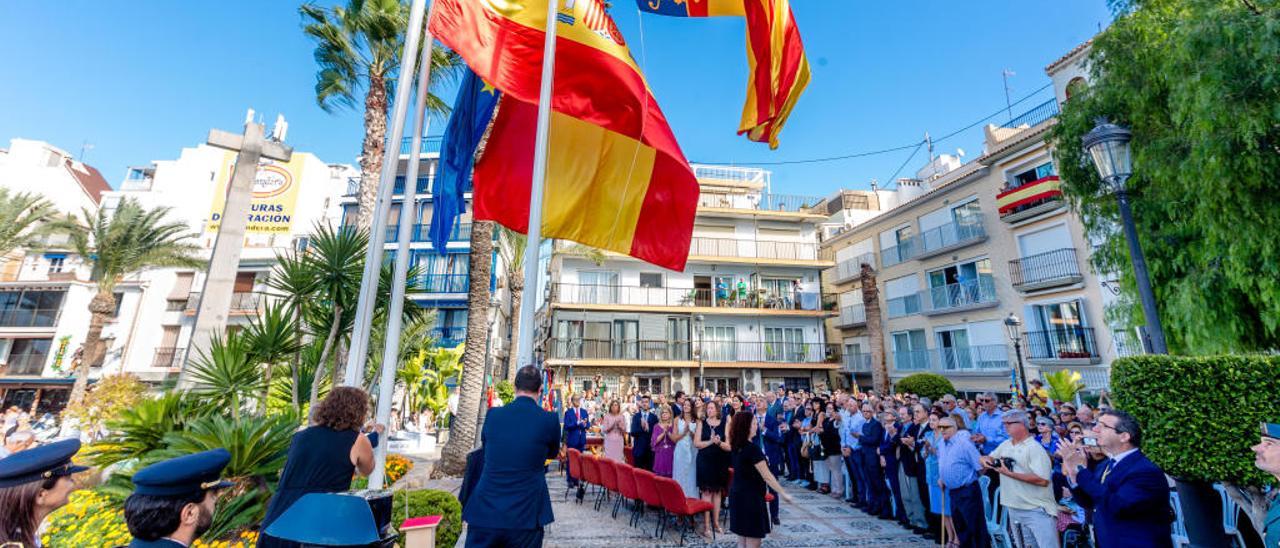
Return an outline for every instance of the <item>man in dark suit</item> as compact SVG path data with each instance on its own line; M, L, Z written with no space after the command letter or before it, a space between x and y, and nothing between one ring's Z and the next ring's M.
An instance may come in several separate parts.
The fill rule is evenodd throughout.
M1125 411L1111 410L1102 413L1092 430L1098 446L1109 458L1092 469L1086 467L1087 454L1078 443L1063 442L1058 452L1063 458L1063 471L1069 480L1075 500L1085 507L1093 510L1095 532L1099 548L1141 546L1158 548L1171 546L1171 527L1172 515L1169 505L1169 488L1165 474L1140 451L1141 431L1137 421Z
M565 411L563 420L564 428L564 441L566 449L575 449L580 452L585 451L586 439L586 430L590 423L590 417L587 411L581 407L581 396L576 394L571 397L571 407ZM577 480L566 474L567 483L571 487L577 485Z
M801 444L798 427L799 422L795 419L796 413L794 402L790 397L783 402L783 423L780 427L782 434L783 447L785 452L786 462L786 478L791 481L796 481L800 480L799 465L799 453Z
M542 545L545 526L555 520L544 472L546 459L555 458L559 449L560 425L555 415L542 409L536 401L542 385L541 373L532 366L524 366L517 372L514 384L516 398L509 404L489 410L481 433L484 447L483 473L463 510L462 518L468 525L466 547L536 547Z
M898 449L900 442L901 429L893 413L887 411L881 413L879 418L884 432L880 443L879 450L883 464L884 476L889 485L889 491L893 501L892 516L901 524L905 525L906 515L901 493L901 487L898 474L899 470Z
M632 416L630 428L634 466L645 470L652 471L654 458L654 454L651 444L651 438L654 425L659 421L656 414L650 410L651 400L649 396L643 396L639 401L640 410Z
M781 477L782 464L782 442L783 436L780 429L778 417L767 414L767 407L763 405L757 405L755 415L757 423L762 430L762 435L756 436L757 444L765 455L768 468L775 477ZM768 505L772 523L776 525L780 525L778 501L780 497L770 487L769 491L774 494L774 498Z
M863 462L864 474L868 484L867 492L870 496L865 511L870 514L885 519L892 519L892 509L889 502L889 497L880 450L881 445L885 438L886 434L884 427L874 416L873 407L869 404L863 404L861 411L866 422L859 440Z

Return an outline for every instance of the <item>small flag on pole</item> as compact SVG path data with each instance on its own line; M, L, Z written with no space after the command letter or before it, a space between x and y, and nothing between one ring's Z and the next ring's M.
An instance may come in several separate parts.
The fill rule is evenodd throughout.
M474 72L466 69L442 140L439 167L433 192L433 211L429 233L429 238L437 254L444 254L457 220L465 208L464 194L467 184L471 179L476 150L492 118L500 94L495 88L484 83Z

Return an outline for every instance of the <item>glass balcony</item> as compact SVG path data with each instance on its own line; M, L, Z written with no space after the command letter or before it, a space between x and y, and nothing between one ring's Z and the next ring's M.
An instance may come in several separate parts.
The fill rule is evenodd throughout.
M453 274L424 274L410 281L409 291L415 293L468 293L470 275L466 273L455 273Z
M980 345L963 347L941 348L937 350L939 363L943 372L996 372L1009 370L1011 361L1008 347L1004 345Z
M993 279L989 277L980 278L931 288L921 292L921 298L924 303L924 314L929 315L941 314L994 306L998 304L996 292Z
M803 242L785 242L730 238L692 237L689 255L704 257L727 257L790 260L818 260L818 244Z
M452 348L465 342L466 334L466 327L436 327L429 331L430 336L434 339L436 347Z
M882 249L882 264L886 267L902 263L915 257L918 255L917 243L915 239L911 238L901 242L897 245Z
M895 318L921 313L921 295L917 293L886 300L888 318Z
M1078 283L1083 280L1075 248L1065 248L1011 260L1009 264L1011 277L1011 286L1025 292Z
M655 361L698 361L697 343L686 341L647 340L629 339L590 339L563 337L549 340L550 357L554 359L605 359ZM759 342L703 341L701 359L705 362L740 362L803 363L840 363L839 353L834 345L802 342Z
M865 306L861 304L856 304L847 306L841 307L837 323L838 327L851 327L866 324Z
M866 353L845 354L843 364L843 371L850 373L870 373L872 362L871 355Z
M875 253L865 253L854 258L838 262L836 266L836 283L852 280L859 278L861 274L861 268L863 264L869 265L872 270L876 269Z
M749 293L741 298L736 291L726 290L722 292L711 289L674 288L556 283L554 287L554 302L566 304L617 305L683 307L748 308L771 310L800 310L819 311L820 295L816 292L796 292L776 293L761 289Z
M983 226L981 216L975 216L974 218L948 223L924 232L918 236L920 252L914 255L914 258L921 259L927 258L985 240L987 235Z
M745 191L741 192L706 190L701 190L698 205L701 208L783 212L788 213L821 213L814 209L823 199L810 196L775 194L769 193Z
M894 370L901 372L912 372L931 371L935 369L932 362L935 355L932 351L925 349L919 350L894 351Z
M457 223L450 234L448 240L450 242L470 242L472 223ZM411 229L412 242L429 242L430 224L414 224ZM388 224L385 242L396 242L398 234L398 225L392 224Z

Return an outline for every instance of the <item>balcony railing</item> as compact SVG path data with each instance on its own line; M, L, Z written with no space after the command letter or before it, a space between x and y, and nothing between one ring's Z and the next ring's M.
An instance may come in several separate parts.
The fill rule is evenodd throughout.
M555 302L566 304L703 307L724 308L745 308L783 310L819 310L819 294L815 292L797 292L775 293L759 289L740 298L736 291L726 289L722 292L712 289L674 288L556 283L555 288Z
M783 212L790 213L811 213L823 199L810 196L788 195L759 192L735 192L705 191L700 192L698 206L704 208Z
M818 260L818 247L815 243L799 242L784 242L728 238L692 237L689 256L718 257L732 257L789 260Z
M173 299L166 301L166 312L180 312L186 310L188 305L188 300L184 299Z
M1012 286L1023 291L1028 291L1076 283L1082 280L1075 248L1065 248L1011 260L1009 264Z
M442 137L436 136L430 136L422 138L420 148L422 154L436 153L440 152ZM409 155L412 145L412 137L403 137L399 154L402 155Z
M1016 128L1024 125L1033 127L1059 114L1059 107L1056 98L1051 98L1045 102L1036 106L1005 123L1002 127L1007 128Z
M1052 175L1015 187L1007 188L997 194L997 207L1001 220L1012 223L1034 217L1044 212L1055 210L1063 203L1060 179L1057 175Z
M989 276L931 288L921 292L921 298L924 302L924 313L929 314L937 314L995 305L998 301L993 280Z
M865 306L860 304L841 307L837 326L848 327L866 324Z
M465 327L435 327L428 332L435 341L436 346L452 348L465 342L466 332Z
M1112 339L1115 346L1115 352L1117 357L1125 357L1142 355L1147 353L1139 337L1132 331L1127 330L1123 331L1112 331Z
M980 214L974 218L961 221L954 221L924 232L919 237L919 253L914 254L916 258L923 258L983 240L987 237Z
M1029 331L1024 334L1026 351L1029 359L1034 360L1080 360L1097 361L1100 357L1093 328L1070 326L1064 326L1053 329L1041 331Z
M1009 347L1003 345L980 345L976 346L945 348L937 349L938 361L941 365L941 370L945 372L964 372L1007 371L1010 367Z
M875 253L866 253L853 258L838 262L836 266L836 281L840 282L858 278L861 274L861 266L864 264L869 265L872 270L876 269Z
M0 327L52 327L56 325L59 315L59 308L14 308L0 311Z
M919 254L917 243L914 238L910 238L899 243L898 245L885 248L882 251L882 264L886 267L902 263L913 258Z
M694 351L698 344L687 341L612 339L554 338L549 341L551 357L557 359L606 359L652 361L696 361L699 357ZM757 342L703 341L702 346L702 361L707 362L761 362L784 363L839 363L839 355L834 345L797 342Z
M457 223L454 227L449 236L448 242L469 242L471 233L472 223ZM412 242L429 242L430 224L414 224L411 229ZM393 224L387 227L386 242L397 242L399 227Z
M152 367L175 368L181 367L183 359L184 349L176 347L157 347L155 353L153 360Z
M261 302L262 295L258 293L240 292L232 293L232 298L229 311L233 313L245 313L257 311ZM200 292L191 292L186 302L185 312L194 313L197 309L199 305L201 294Z
M770 178L770 171L761 168L715 165L692 164L696 178L704 180L734 182L758 185L768 185Z
M894 370L902 372L929 371L934 369L933 365L933 361L936 355L932 351L925 349L920 350L894 351Z
M845 354L843 362L843 371L851 373L870 373L872 360L870 354L864 353L855 353L853 354Z
M411 281L408 291L419 293L468 293L470 275L466 273L456 273L454 274L424 274Z
M895 318L921 313L921 297L919 293L912 294L886 300L888 318Z

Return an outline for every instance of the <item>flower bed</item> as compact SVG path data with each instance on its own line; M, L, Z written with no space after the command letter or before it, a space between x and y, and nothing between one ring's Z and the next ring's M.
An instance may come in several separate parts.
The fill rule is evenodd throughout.
M129 544L132 538L126 526L123 514L123 499L94 490L82 490L72 493L68 504L51 514L47 519L48 525L40 540L43 546L53 547L90 546L123 546ZM197 540L191 548L250 548L257 545L257 531L243 531L226 540Z

